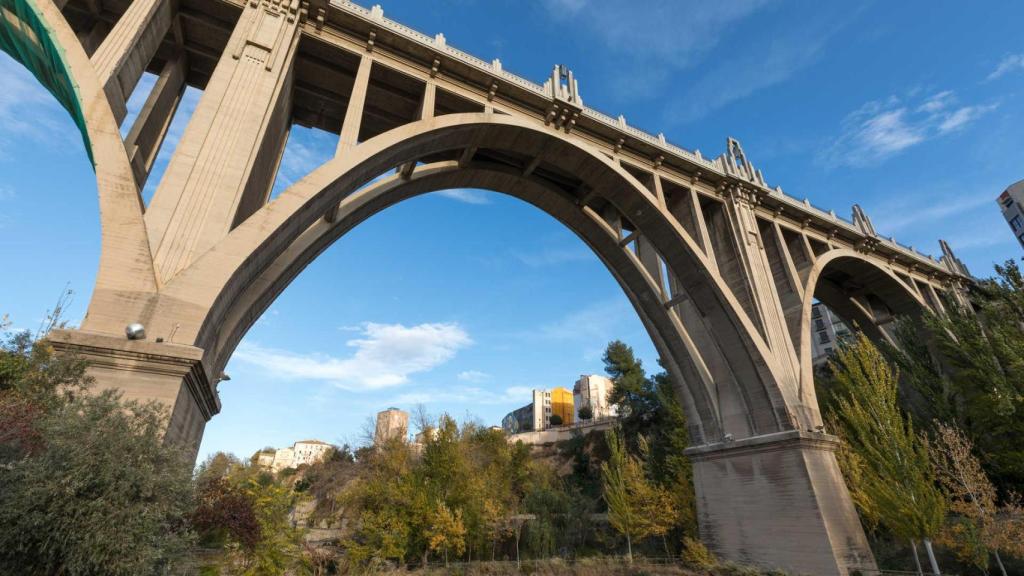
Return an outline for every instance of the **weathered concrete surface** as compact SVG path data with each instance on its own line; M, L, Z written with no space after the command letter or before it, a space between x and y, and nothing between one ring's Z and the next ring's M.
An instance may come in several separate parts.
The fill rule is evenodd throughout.
M871 552L835 460L836 439L828 435L794 430L731 442L692 448L687 451L693 462L701 538L708 546L729 558L752 564L781 568L790 572L821 575L847 574L848 570L871 567L873 563ZM785 536L767 538L768 533Z

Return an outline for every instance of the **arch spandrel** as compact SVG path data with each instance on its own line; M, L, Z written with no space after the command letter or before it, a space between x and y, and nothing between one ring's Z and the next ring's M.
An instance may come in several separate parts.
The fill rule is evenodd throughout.
M807 274L806 288L800 314L799 347L801 358L801 407L815 425L822 424L815 392L812 357L813 351L811 328L812 307L816 298L847 321L851 321L874 341L889 340L889 336L879 325L879 320L891 320L891 318L880 319L856 299L871 295L876 297L896 315L915 317L930 309L927 302L901 278L886 266L853 249L837 248L829 251L818 258ZM854 279L855 285L839 285L846 275Z

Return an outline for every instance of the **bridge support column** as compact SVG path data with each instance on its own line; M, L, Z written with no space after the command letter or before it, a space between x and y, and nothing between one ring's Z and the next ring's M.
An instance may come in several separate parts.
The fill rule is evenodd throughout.
M155 251L155 265L161 278L167 281L226 236L231 229L266 204L290 128L293 61L298 41L298 2L284 3L263 0L248 2L176 149L146 213L146 222Z
M93 55L92 60L118 123L122 121L127 113L126 104L131 94L170 27L172 20L171 0L133 0L127 9Z
M724 559L771 568L780 568L795 574L844 575L855 569L876 569L874 559L835 458L837 438L827 435L792 430L723 443L692 447L686 451L692 460L701 538L714 552Z
M197 453L206 423L221 410L219 397L202 364L202 350L192 346L136 340L77 330L55 330L48 335L48 341L58 353L73 354L89 362L88 374L95 379L96 390L115 388L122 391L124 399L144 402L155 400L166 406L169 411L165 439L189 447L193 459Z
M158 79L125 140L125 144L136 180L140 189L144 188L147 179L185 90L185 79L187 72L186 57L183 50L166 62Z

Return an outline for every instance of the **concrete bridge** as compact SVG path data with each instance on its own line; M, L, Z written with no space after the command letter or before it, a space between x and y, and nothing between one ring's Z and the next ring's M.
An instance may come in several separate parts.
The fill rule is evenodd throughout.
M206 423L221 410L216 385L238 342L293 278L338 238L375 213L415 195L455 187L483 188L515 196L547 212L577 234L607 266L636 309L674 380L689 418L701 536L723 558L814 574L839 574L876 566L834 457L835 438L823 432L812 376L810 310L816 298L875 339L887 339L895 316L942 310L943 297L960 299L969 275L944 242L939 261L878 235L866 214L855 205L850 221L772 188L733 138L720 156L710 159L585 106L572 71L558 66L541 86L447 45L443 35L427 36L348 1L312 0L0 0L0 46L29 68L76 120L96 170L102 228L102 255L92 299L80 329L51 334L55 347L85 355L100 386L121 388L129 398L162 400L171 410L167 438L198 446ZM291 125L297 124L339 133L336 156L269 202L269 195ZM149 205L140 195L186 85L204 92ZM128 99L145 70L160 77L124 139L119 131ZM147 338L126 338L126 324L143 324Z

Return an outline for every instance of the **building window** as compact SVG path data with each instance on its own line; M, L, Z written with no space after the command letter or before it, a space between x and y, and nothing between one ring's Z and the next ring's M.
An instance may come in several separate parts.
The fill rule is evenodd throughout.
M1023 223L1020 214L1013 216L1009 222L1012 228L1015 232L1019 230L1024 222Z
M816 329L819 330L823 330L825 329L825 325L823 319L820 318L815 321Z
M812 309L812 317L815 318L820 318L821 316L821 312L820 308L816 307Z
M820 332L819 335L819 341L822 345L823 344L829 343L830 339L828 333L826 332Z

